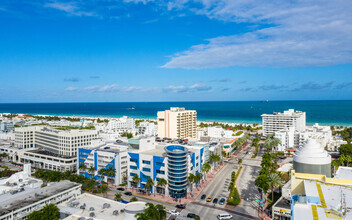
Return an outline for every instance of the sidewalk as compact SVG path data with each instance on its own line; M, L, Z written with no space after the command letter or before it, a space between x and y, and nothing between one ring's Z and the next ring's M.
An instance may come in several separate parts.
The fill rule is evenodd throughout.
M211 182L219 171L225 166L225 163L216 167L213 171L208 173L206 179L202 180L200 184L192 189L192 192L187 193L187 196L184 198L178 199L178 202L175 201L173 197L161 195L156 193L156 194L152 193L149 195L141 193L138 193L136 189L124 187L127 191L131 191L133 195L146 198L149 199L155 200L160 202L164 202L172 204L186 204L191 202L195 200L202 192L209 182ZM111 187L115 188L119 188L119 186L109 185Z

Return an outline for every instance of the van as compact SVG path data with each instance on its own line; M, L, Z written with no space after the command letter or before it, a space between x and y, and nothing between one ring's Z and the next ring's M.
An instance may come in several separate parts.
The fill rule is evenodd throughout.
M220 220L231 219L232 217L233 216L227 213L223 213L221 214L220 214L216 217Z

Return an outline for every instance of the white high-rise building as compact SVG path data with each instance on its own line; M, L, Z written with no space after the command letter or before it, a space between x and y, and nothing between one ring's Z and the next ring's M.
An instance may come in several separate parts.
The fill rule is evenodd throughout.
M109 120L109 121L106 128L111 131L123 133L121 132L130 132L135 129L135 119L130 117L124 116L123 117L116 119Z
M197 112L194 110L185 110L185 108L171 107L170 110L158 111L157 115L158 129L158 137L163 138L196 138L197 136L196 132L197 128L196 124L197 116Z
M275 112L272 114L262 114L263 134L265 136L269 134L273 134L278 131L292 127L294 127L294 130L301 132L305 131L306 127L306 113L301 111L294 111L294 109L290 109L287 111L282 112L284 113L279 113Z
M15 128L15 143L16 147L21 148L32 148L39 147L56 154L66 156L77 156L77 148L82 147L90 146L93 139L97 138L97 130L72 130L64 131L52 129L48 127L42 126L33 126L29 127Z

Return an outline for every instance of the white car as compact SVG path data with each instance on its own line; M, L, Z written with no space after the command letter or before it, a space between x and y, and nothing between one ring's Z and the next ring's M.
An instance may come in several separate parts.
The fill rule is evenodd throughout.
M175 210L172 210L168 211L168 214L178 216L181 214L177 211Z
M216 217L220 220L227 220L232 218L232 215L231 215L227 213L223 213L221 214L220 214Z

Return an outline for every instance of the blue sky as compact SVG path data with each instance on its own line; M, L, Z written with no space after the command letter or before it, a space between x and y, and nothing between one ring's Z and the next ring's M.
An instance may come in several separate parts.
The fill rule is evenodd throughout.
M0 2L0 102L92 102L149 101L195 101L270 100L332 100L352 99L352 3L347 0L333 1L321 0L291 1L255 0L251 1L231 0L143 0L27 1L6 0Z

